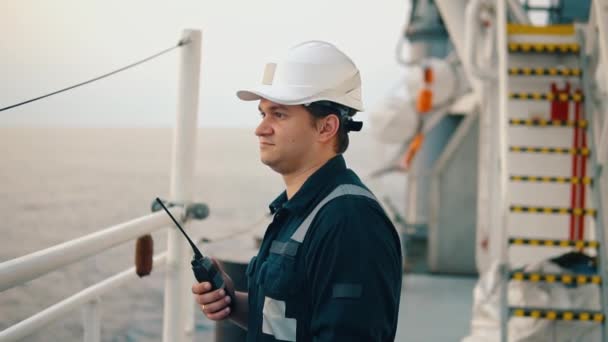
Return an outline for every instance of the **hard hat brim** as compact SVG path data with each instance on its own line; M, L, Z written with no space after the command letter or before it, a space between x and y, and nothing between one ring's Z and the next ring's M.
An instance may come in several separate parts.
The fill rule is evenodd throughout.
M263 98L279 104L288 105L294 105L308 103L307 100L314 96L314 91L305 87L276 87L262 85L253 89L237 90L237 97L244 101L252 101L259 100Z
M246 89L237 91L236 96L243 101L254 101L264 99L283 105L291 105L308 104L317 101L327 100L341 104L359 111L363 111L363 107L360 98L356 98L352 96L347 95L336 98L332 96L325 96L322 94L313 93L314 89L306 87L292 87L260 86L254 89Z

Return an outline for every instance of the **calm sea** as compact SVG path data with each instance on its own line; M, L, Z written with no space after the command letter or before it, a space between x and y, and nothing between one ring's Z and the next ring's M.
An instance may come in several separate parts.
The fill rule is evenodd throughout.
M168 128L8 128L0 128L0 232L0 261L4 261L64 242L149 213L152 199L168 195L172 137L172 130ZM267 205L282 189L281 178L259 162L256 138L251 129L210 128L199 130L194 192L196 200L207 203L212 211L209 218L194 225L192 235L205 236L208 232L246 227L262 216ZM74 293L133 265L134 242L130 242L22 285L0 293L0 331ZM164 274L160 269L149 276L101 298L102 322L102 341L157 341L161 339ZM363 178L377 167L384 157L369 134L352 134L351 146L345 155L349 166ZM27 341L78 341L82 339L81 311L75 311L28 337ZM377 193L391 188L389 195L400 203L403 182L396 177L388 184L370 184ZM212 340L213 324L197 312L197 340ZM165 232L154 233L154 247L157 252L165 249Z

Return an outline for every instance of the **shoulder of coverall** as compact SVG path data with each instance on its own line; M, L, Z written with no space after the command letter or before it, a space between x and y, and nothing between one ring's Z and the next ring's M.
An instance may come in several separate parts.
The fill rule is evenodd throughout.
M401 254L400 240L397 230L379 203L375 200L362 196L345 196L330 201L319 211L312 222L308 233L311 238L304 241L306 254L305 259L309 259L310 255L315 254L318 248L331 247L327 245L328 239L340 244L346 240L353 241L359 240L367 242L359 246L363 248L375 248L382 246L395 250L396 253Z

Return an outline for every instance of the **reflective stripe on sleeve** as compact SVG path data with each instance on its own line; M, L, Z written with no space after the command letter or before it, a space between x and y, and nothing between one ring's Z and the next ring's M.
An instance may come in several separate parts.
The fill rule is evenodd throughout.
M360 298L362 294L362 285L358 283L338 283L334 284L332 292L332 298Z
M263 320L262 329L263 333L274 336L276 339L286 341L296 341L296 333L297 321L293 318L287 318L285 315L286 309L286 305L285 301L276 300L265 296L263 311Z

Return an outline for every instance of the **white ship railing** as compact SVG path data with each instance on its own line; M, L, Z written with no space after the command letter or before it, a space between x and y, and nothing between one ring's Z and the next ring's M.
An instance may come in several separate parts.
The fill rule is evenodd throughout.
M135 219L52 247L4 262L0 264L0 292L34 279L35 279L55 270L99 253L123 243L133 240L140 236L151 233L171 225L171 220L165 212L159 212ZM180 207L172 207L171 212L175 215L180 215L182 211Z
M194 332L194 304L190 289L193 279L189 266L190 252L184 239L164 212L158 212L107 228L101 231L8 261L0 263L0 291L19 285L70 264L141 236L168 227L167 251L154 256L154 268L166 266L165 279L163 325L163 341L168 342L192 341ZM193 199L193 183L195 162L201 49L201 32L197 30L185 30L181 42L181 60L179 69L177 118L174 135L169 201L187 206ZM0 332L0 341L12 341L22 339L76 309L83 308L84 341L91 342L100 340L100 317L98 305L100 297L127 283L138 280L134 266L83 290ZM169 209L175 217L183 217L184 211L182 206Z

